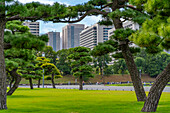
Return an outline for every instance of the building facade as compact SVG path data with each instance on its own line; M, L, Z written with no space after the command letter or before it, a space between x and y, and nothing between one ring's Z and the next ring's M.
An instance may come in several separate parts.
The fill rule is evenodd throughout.
M30 30L30 32L34 35L40 36L39 35L39 22L23 22L23 25L28 26Z
M62 49L67 49L76 47L80 46L80 33L83 29L84 31L84 24L70 24L66 25L66 26L62 28Z
M60 46L60 32L48 32L47 34L49 39L49 43L48 41L47 45L52 47L54 51L57 51L61 49Z
M139 25L139 24L131 21L127 21L123 23L123 27L125 28L129 28L134 30L138 30L140 26ZM116 30L114 26L113 28L108 31L108 35L109 37L113 35L115 33L112 33Z
M107 26L96 24L93 25L84 29L80 34L80 46L88 47L89 48L93 49L95 45L96 46L99 42L103 42L107 40L108 40L108 30L112 29L114 27L112 26Z

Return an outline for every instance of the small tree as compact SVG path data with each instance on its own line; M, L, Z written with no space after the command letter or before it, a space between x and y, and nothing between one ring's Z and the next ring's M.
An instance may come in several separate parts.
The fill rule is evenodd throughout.
M92 51L91 50L91 55L98 59L98 65L100 69L100 72L103 79L103 83L105 84L105 81L103 73L104 68L108 62L105 61L107 61L106 57L107 59L106 55L107 57L111 51L112 53L114 50L113 46L112 46L108 44L103 43L99 43L97 46L96 45ZM111 61L111 59L110 57L108 61Z
M53 88L55 88L55 84L54 79L57 78L61 78L62 77L59 70L58 69L54 64L50 63L44 63L44 65L43 63L41 67L44 69L45 69L45 73L43 74L47 75L51 74L52 77L51 80Z
M52 76L51 79L53 88L55 88L55 84L54 79L57 78L61 78L62 77L59 70L58 69L54 64L50 63L49 64L50 60L45 57L37 57L37 59L35 60L39 61L39 64L37 65L41 66L42 70L43 68L45 72L43 73L46 75L52 74L50 75Z
M64 74L61 75L66 75L71 74L71 68L70 63L71 63L69 59L67 57L72 53L68 50L70 49L63 49L58 51L57 52L57 56L58 58L57 65L56 65L59 70Z
M31 63L29 63L19 71L22 73L22 77L24 77L24 78L29 80L30 88L31 89L33 89L33 85L32 80L34 78L36 78L35 72L34 68L35 70L35 66Z
M68 58L73 60L71 64L73 75L74 76L79 78L80 85L79 90L83 90L83 86L82 81L83 83L83 77L92 77L92 70L93 70L91 65L89 64L92 60L91 56L90 55L90 49L85 47L74 47L76 48L71 48L72 52L72 54L68 56Z

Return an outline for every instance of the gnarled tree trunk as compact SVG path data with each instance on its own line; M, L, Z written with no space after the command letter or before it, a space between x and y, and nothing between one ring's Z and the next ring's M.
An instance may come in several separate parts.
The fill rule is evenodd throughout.
M33 88L32 78L29 78L30 88L30 89L34 89Z
M6 100L6 96L7 96L6 92L7 88L6 83L6 74L5 65L4 50L4 31L6 22L5 21L5 11L0 11L0 109L7 109ZM0 1L1 6L3 4L6 4L1 2Z
M16 69L15 69L11 71L8 71L13 78L14 78L15 82L14 84L7 93L7 95L12 95L14 92L18 87L21 80L21 76L16 72L18 70Z
M162 73L160 73L157 77L155 82L152 86L150 90L146 101L145 102L145 103L141 111L144 112L156 112L157 106L159 102L162 92L165 87L170 80L170 63L169 63Z
M140 77L135 63L131 52L130 52L128 44L126 43L127 44L122 44L121 47L122 53L126 62L128 68L129 74L130 72L131 79L133 83L134 88L137 98L138 101L145 101L146 99L146 95L144 90L143 85L141 81L141 78Z
M138 101L145 101L146 99L146 95L142 84L141 79L140 77L135 63L134 60L132 53L131 53L129 48L128 41L123 41L118 44L120 44L123 56L126 62L126 64L128 68L129 74L130 72L131 79L133 83L134 88L137 98ZM118 18L116 19L113 20L116 30L117 29L123 28L121 20Z
M83 90L83 82L82 84L83 80L83 77L81 75L79 78L79 90Z
M54 76L54 74L52 74L52 80L51 78L53 88L55 88Z

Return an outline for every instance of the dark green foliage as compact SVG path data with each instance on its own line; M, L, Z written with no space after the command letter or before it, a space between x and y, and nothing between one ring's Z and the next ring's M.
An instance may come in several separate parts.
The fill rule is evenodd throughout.
M114 70L112 65L108 65L104 70L104 74L107 76L108 75L113 75L114 74Z
M170 21L169 16L170 12L169 7L170 7L169 3L170 4L169 0L162 1L158 0L154 0L154 2L152 2L148 0L149 1L144 1L146 2L144 6L146 11L152 15L152 17L151 19L147 19L143 24L141 29L130 37L130 40L132 40L138 45L142 47L146 47L147 48L147 52L152 53L157 53L164 49L168 50L170 48L169 41L170 32L169 25ZM139 1L137 1L133 0L135 1L131 3L137 4L141 4L141 2Z
M57 65L56 65L58 69L62 72L62 75L66 75L71 74L71 65L70 67L71 61L67 58L71 53L72 52L67 49L61 49L63 50L59 50L57 53L58 60L57 61Z
M96 46L95 46L91 53L93 57L94 56L101 56L109 53L114 51L115 50L111 45L102 43L100 43Z
M105 67L107 70L108 65L112 60L111 56L108 54L104 54L106 55L95 57L93 59L94 66L95 68L99 67L100 70L103 66L104 70L105 70ZM100 72L101 74L101 69ZM98 74L99 74L99 73L98 72Z
M72 54L69 55L68 58L73 60L71 64L72 68L72 72L75 77L79 77L82 76L82 77L84 76L88 78L88 77L92 77L92 76L91 72L93 71L92 66L88 63L92 61L92 58L90 56L90 49L85 47L74 47L76 48L72 48Z
M150 17L148 15L135 10L129 8L125 8L124 10L117 9L116 11L110 13L109 16L109 17L113 19L114 18L121 18L126 20L130 20L136 22L140 25L147 19Z
M114 35L113 35L109 38L116 40L117 42L117 40L121 41L126 40L133 32L134 34L134 30L133 30L129 28L126 29L122 28L120 29L118 29L114 31Z
M98 22L100 25L110 26L113 25L112 21L108 20L106 21L102 20Z
M23 22L16 20L12 21L8 21L6 24L6 29L12 30L11 31L13 34L18 33L24 33L29 31L29 28L27 26L23 26L22 24Z
M119 59L115 61L112 67L113 67L113 70L114 74L123 74L121 75L126 74L128 73L128 71L125 60L123 59Z
M28 61L35 59L34 51L27 49L21 49L11 48L13 49L9 49L5 51L5 57L9 59L16 60L14 59L19 58L23 60Z
M94 5L95 6L102 6L107 3L107 0L91 0L87 3Z
M170 55L168 53L162 52L155 55L149 54L143 49L140 53L139 52L136 58L135 57L135 62L139 70L140 69L141 69L143 73L149 74L151 77L155 77L163 71L166 66L167 66L170 61Z

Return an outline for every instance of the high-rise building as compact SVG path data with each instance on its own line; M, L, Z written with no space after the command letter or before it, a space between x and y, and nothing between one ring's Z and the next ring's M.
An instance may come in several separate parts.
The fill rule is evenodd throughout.
M103 42L107 40L108 40L108 30L112 29L114 27L112 26L107 26L96 24L93 25L84 29L80 34L80 46L88 47L89 48L93 49L95 45L96 46L99 42Z
M80 46L80 33L83 29L84 31L84 24L70 24L66 25L66 26L62 28L62 49L67 49L76 47Z
M60 32L48 32L47 34L49 39L49 43L48 41L47 45L52 47L54 51L56 51L60 50Z
M39 35L39 22L23 22L23 25L28 26L30 30L30 32L34 35L40 36Z

